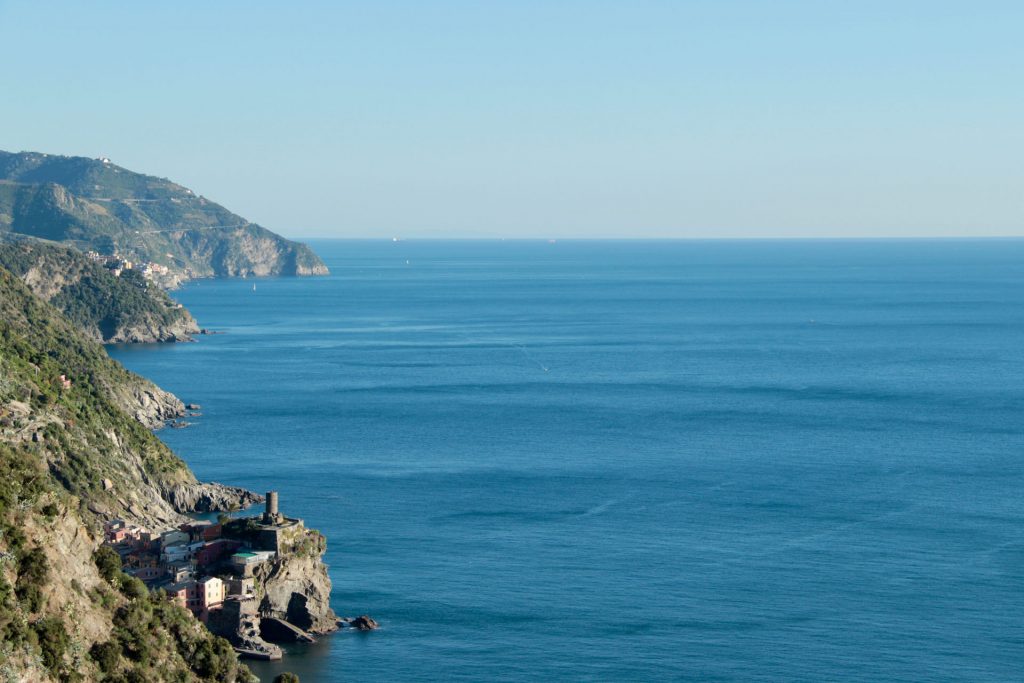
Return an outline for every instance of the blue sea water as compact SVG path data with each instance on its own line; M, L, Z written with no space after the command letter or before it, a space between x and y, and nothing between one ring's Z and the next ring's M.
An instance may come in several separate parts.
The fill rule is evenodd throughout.
M253 666L268 682L275 671L295 670L304 682L366 679L391 681L672 680L1011 681L1024 676L1024 241L682 241L678 242L326 241L313 243L333 272L326 278L197 282L175 293L205 326L227 332L192 344L112 349L114 357L188 401L203 404L193 427L160 434L204 479L281 492L281 508L326 533L335 610L341 615L371 614L383 624L377 633L339 633L293 652L282 664Z

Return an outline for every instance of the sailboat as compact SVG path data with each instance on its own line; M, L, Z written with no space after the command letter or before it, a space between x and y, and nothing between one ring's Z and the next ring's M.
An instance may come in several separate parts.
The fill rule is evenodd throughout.
M255 292L256 290L256 285L257 284L253 283L252 291Z

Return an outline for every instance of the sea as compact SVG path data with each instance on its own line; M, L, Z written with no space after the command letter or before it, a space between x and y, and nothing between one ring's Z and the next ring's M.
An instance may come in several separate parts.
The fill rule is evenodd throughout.
M377 632L340 632L290 649L282 663L252 665L264 681L291 670L305 683L355 681L1016 681L1024 672L1024 240L554 241L312 241L331 271L329 277L194 281L173 294L214 334L189 344L112 347L113 358L202 409L189 428L159 434L203 479L280 493L281 509L327 535L333 607L340 616L370 615L382 624Z

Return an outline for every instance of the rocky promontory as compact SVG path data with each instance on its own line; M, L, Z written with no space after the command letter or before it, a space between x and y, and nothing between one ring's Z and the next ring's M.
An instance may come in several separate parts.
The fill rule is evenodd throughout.
M241 655L261 659L276 659L282 656L279 644L299 642L315 642L317 636L336 630L340 623L330 605L331 582L321 555L326 551L326 541L319 532L305 528L302 520L280 514L277 510L278 498L276 492L268 492L262 516L237 518L224 522L221 531L224 539L240 546L230 568L232 590L219 610L211 610L208 624L213 632L228 639Z
M8 236L11 240L0 244L0 265L15 274L39 297L55 306L71 319L85 336L100 343L145 343L187 341L200 332L200 327L187 309L172 300L160 286L142 274L143 270L126 261L107 262L98 255L89 256L71 247L25 237L15 238Z

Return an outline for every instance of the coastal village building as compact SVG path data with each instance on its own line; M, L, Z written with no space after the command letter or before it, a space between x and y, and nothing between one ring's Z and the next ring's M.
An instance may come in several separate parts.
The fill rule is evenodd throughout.
M225 598L225 585L221 578L215 577L207 577L196 582L196 604L192 609L193 613L205 623L208 619L209 611L220 607Z
M247 597L251 597L255 596L255 580L251 577L231 577L227 580L226 587L226 593L228 596Z
M186 560L182 560L164 566L164 571L165 575L169 581L176 583L185 581L193 576L194 572L191 562Z
M104 534L105 540L108 544L129 543L141 543L148 542L151 538L151 534L145 529L135 525L131 525L120 519L113 519L105 523L104 528Z
M163 587L169 600L174 603L183 608L188 608L189 590L189 582L178 582L173 584Z
M85 254L88 259L101 265L106 268L116 277L120 276L125 270L138 270L146 279L154 279L169 276L172 270L167 266L159 263L148 261L134 262L125 258L118 254L102 254L90 249ZM174 259L173 254L167 253L167 258ZM176 308L181 308L181 304L177 304ZM172 197L171 202L177 202Z
M196 566L200 568L207 567L221 561L230 556L230 554L241 546L240 542L227 539L219 539L214 541L206 542L194 552L193 556Z
M157 565L148 566L133 568L125 571L130 575L140 579L145 583L149 583L160 579L167 575L167 570Z
M160 533L160 541L162 549L187 544L190 540L189 534L179 529L171 529Z
M274 558L275 553L271 551L244 551L233 554L230 559L231 565L239 575L245 578L251 577L256 567L261 564Z
M265 511L262 517L262 522L259 526L259 535L258 546L264 550L271 550L276 553L284 552L288 546L292 545L304 535L304 528L302 519L286 517L279 512L277 492L272 491L267 493Z

